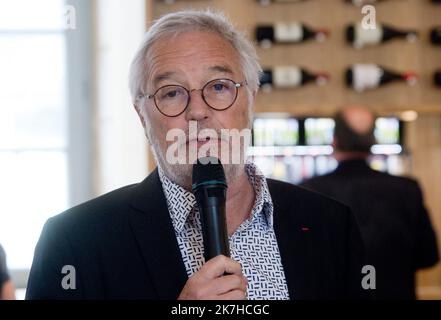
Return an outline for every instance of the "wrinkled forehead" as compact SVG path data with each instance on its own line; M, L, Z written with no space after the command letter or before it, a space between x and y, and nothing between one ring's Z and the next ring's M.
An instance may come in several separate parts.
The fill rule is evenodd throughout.
M193 71L198 70L201 72L214 70L230 72L233 76L239 76L242 72L240 65L240 55L230 42L215 32L195 30L196 31L190 31L165 35L155 41L150 47L146 54L146 63L147 83L152 84L157 81L156 77L160 74L168 75L175 72Z

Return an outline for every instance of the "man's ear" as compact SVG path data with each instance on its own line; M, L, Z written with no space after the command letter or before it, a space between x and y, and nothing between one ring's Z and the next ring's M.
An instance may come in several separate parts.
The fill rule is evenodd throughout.
M145 130L146 128L146 122L140 108L137 104L133 104L134 107L139 117L143 127L144 127Z

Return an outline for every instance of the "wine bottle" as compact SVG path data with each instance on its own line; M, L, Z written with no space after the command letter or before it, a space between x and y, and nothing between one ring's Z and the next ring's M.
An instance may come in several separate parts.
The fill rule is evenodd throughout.
M262 47L270 47L274 43L299 43L304 42L311 39L314 39L318 41L322 41L328 36L329 32L323 29L318 30L314 30L305 25L301 23L294 22L292 23L277 23L273 25L264 25L256 27L256 39Z
M306 0L256 0L263 6L267 6L271 4L272 3L293 3L302 2Z
M441 89L441 70L439 70L434 73L434 82L435 86L440 87Z
M404 73L402 74L391 71L380 66L375 64L355 64L346 70L346 83L348 87L350 87L356 91L360 92L371 89L374 89L392 82L400 81L404 81L411 85L415 85L417 80L417 76L415 73L411 72Z
M431 30L430 36L432 44L439 46L441 46L441 26L437 27L436 27Z
M377 23L375 29L371 29L363 28L361 23L349 25L346 29L346 38L347 42L351 43L354 47L359 48L370 45L377 45L388 41L394 39L399 38L403 38L411 42L415 41L417 37L417 33L415 31L411 31L399 30L387 25L383 24Z
M319 85L324 85L328 80L329 76L324 73L313 73L303 68L296 66L278 66L271 69L264 69L261 78L261 86L264 91L269 91L273 88L281 88L279 89L294 88L303 86L309 83L314 82Z
M384 2L386 0L345 0L345 2L353 4L355 6L361 7L362 6L366 5L375 4L380 2Z

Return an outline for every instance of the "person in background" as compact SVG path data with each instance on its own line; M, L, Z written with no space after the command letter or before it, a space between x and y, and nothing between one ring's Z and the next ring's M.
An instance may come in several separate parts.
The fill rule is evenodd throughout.
M380 299L415 299L415 273L418 269L433 266L439 259L436 237L427 211L424 206L422 192L417 182L408 178L393 176L385 173L372 170L367 163L371 147L375 142L374 131L375 117L371 111L359 106L349 106L338 112L335 117L335 126L333 147L335 151L334 155L339 164L335 171L320 177L316 177L302 183L301 186L305 187L336 199L350 206L358 221L366 248L368 261L376 270L376 283L375 298Z
M15 290L14 285L11 280L8 271L6 261L6 255L4 250L2 246L0 244L0 300L15 300Z

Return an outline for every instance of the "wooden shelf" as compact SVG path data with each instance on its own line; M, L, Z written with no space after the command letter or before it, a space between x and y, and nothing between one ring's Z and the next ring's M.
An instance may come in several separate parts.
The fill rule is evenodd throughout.
M325 27L331 31L331 37L323 43L312 42L290 45L275 45L268 49L256 48L264 68L279 65L301 65L313 71L327 71L331 77L330 81L324 88L312 85L296 90L280 92L274 91L270 94L259 94L256 110L284 111L304 113L309 110L324 112L332 112L345 104L362 104L377 110L396 112L410 109L426 113L441 113L441 89L434 87L432 83L432 76L434 71L441 68L441 48L432 46L429 41L429 29L440 24L441 8L432 4L428 1L414 0L385 2L376 6L377 21L387 23L398 28L419 30L420 38L414 44L399 40L374 47L369 47L359 50L353 48L346 43L344 38L346 25L362 20L361 9L345 3L340 0L318 0L295 3L278 3L262 6L255 0L197 0L190 1L178 0L173 4L166 4L162 1L149 0L149 17L153 19L171 11L187 8L211 8L223 10L240 29L246 32L250 38L254 37L255 26L266 23L300 21L316 28ZM344 71L350 64L358 62L369 62L376 63L397 71L415 71L421 76L418 84L413 87L403 84L394 84L369 92L357 93L344 86Z

